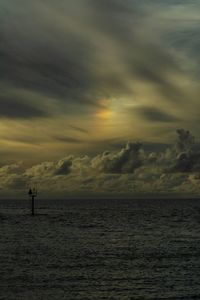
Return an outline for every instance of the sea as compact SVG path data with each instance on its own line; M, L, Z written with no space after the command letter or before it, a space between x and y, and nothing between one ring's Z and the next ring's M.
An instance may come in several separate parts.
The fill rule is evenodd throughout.
M29 200L0 200L0 300L7 300L84 300L88 299L95 300L107 299L120 300L136 299L146 300L179 300L200 299L200 199L91 199L41 200L37 198L36 202L35 215L31 217L31 204Z

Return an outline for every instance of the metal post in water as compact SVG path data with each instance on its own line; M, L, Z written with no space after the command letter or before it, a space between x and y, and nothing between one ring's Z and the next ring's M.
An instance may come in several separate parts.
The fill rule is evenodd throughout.
M35 205L34 200L35 196L33 194L32 196L32 215L34 215L34 209Z
M31 211L32 217L35 213L35 198L37 195L37 191L34 187L33 189L30 188L28 193L31 198Z

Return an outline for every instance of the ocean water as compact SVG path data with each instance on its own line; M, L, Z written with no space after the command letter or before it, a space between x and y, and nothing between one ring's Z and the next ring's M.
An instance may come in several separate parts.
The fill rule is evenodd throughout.
M30 216L30 201L0 201L0 299L11 300L31 300L40 299L44 300L63 299L71 300L86 299L96 300L105 299L153 299L169 299L173 300L200 299L200 200L152 200L57 200L41 201L37 199L35 217Z

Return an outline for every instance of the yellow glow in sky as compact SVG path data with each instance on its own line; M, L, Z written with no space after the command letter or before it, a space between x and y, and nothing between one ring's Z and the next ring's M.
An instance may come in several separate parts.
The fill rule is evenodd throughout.
M101 119L107 120L108 119L112 116L112 111L108 109L103 109L101 110L96 113L96 116Z

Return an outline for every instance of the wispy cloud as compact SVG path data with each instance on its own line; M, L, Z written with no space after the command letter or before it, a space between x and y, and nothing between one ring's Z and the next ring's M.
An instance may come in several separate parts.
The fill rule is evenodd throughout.
M199 17L200 5L195 1L166 1L104 0L48 1L2 0L0 4L0 117L8 139L13 138L12 121L16 119L18 123L13 132L21 139L20 133L25 130L28 137L35 129L39 142L43 140L42 148L50 157L65 151L64 146L72 147L76 151L86 146L85 139L88 143L88 147L96 140L107 140L117 136L134 138L147 137L153 141L155 123L162 122L163 130L157 138L163 143L165 127L173 129L182 125L197 132L197 125L199 106L198 96L200 91L198 84L199 77L198 50ZM109 118L98 118L101 108ZM23 152L27 151L27 156L34 156L27 147ZM7 152L9 145L3 143ZM105 103L101 99L108 99Z

